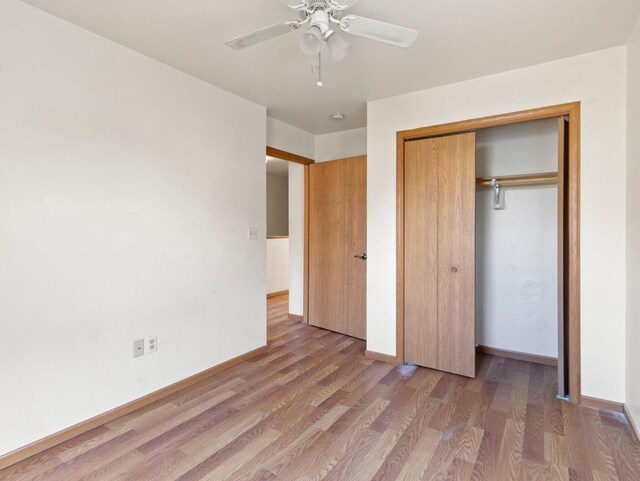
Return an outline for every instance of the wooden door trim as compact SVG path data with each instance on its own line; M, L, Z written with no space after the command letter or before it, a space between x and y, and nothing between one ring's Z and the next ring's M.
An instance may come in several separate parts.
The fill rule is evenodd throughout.
M272 157L282 160L288 161L304 165L314 164L316 162L312 159L308 158L292 153L278 149L267 146L266 149L266 155Z
M309 277L310 273L309 266L309 251L310 247L309 243L310 209L310 191L309 187L310 183L310 170L309 165L304 165L304 235L303 262L304 266L303 279L303 319L306 324L310 323L309 314Z
M457 134L487 128L565 116L569 118L569 135L567 184L567 225L569 253L567 260L568 274L566 281L568 285L568 310L569 384L569 394L572 403L581 403L580 307L580 154L581 106L580 102L569 103L503 114L398 132L396 149L397 161L396 169L397 179L396 206L397 217L396 236L396 337L396 362L400 363L404 362L404 180L405 142L439 136Z
M315 164L314 160L292 153L266 146L266 155L275 158L286 161L297 163L303 165L304 169L304 178L303 182L304 186L304 208L303 206L304 213L303 256L303 322L308 323L308 299L309 295L308 286L309 270L308 266L309 260L308 252L309 248L309 172L309 165Z

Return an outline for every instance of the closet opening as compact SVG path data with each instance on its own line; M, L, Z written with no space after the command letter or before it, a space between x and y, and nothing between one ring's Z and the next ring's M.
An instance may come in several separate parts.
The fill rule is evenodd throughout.
M397 324L397 360L467 376L474 377L476 352L558 366L558 397L580 403L579 230L579 149L580 103L573 103L419 129L398 133Z
M475 292L476 300L476 344L480 352L538 363L558 366L558 395L567 397L564 373L564 320L562 285L563 266L562 231L564 207L562 188L558 184L562 177L565 118L561 117L483 129L476 132L476 240L475 244L476 272Z

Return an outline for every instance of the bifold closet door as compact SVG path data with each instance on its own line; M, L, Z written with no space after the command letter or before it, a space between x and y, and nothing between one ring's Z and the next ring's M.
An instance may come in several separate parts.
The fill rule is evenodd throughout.
M407 142L405 146L404 265L404 299L405 361L419 365L475 378L475 133L464 134Z
M366 261L363 257L366 252L366 156L350 158L314 164L309 167L309 324L366 340Z

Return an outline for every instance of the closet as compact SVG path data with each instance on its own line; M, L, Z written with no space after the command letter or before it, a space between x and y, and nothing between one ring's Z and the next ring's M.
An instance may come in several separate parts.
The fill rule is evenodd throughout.
M559 365L558 391L566 395L568 378L565 366L567 347L565 320L568 315L566 303L567 212L566 185L568 121L562 117L477 129L469 132L404 141L402 209L402 279L403 349L405 362L475 378L477 351Z

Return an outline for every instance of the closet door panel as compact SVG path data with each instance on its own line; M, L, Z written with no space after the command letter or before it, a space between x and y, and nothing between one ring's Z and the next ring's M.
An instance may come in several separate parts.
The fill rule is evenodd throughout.
M438 248L437 220L438 216L438 139L423 140L408 142L405 148L405 259L405 289L404 304L405 326L405 361L427 367L438 368L438 350L437 346L438 314L437 304L438 282L437 270Z
M438 293L438 369L475 378L475 185L476 181L475 168L475 133L469 133L438 138L438 152L440 160L438 166L438 225Z

